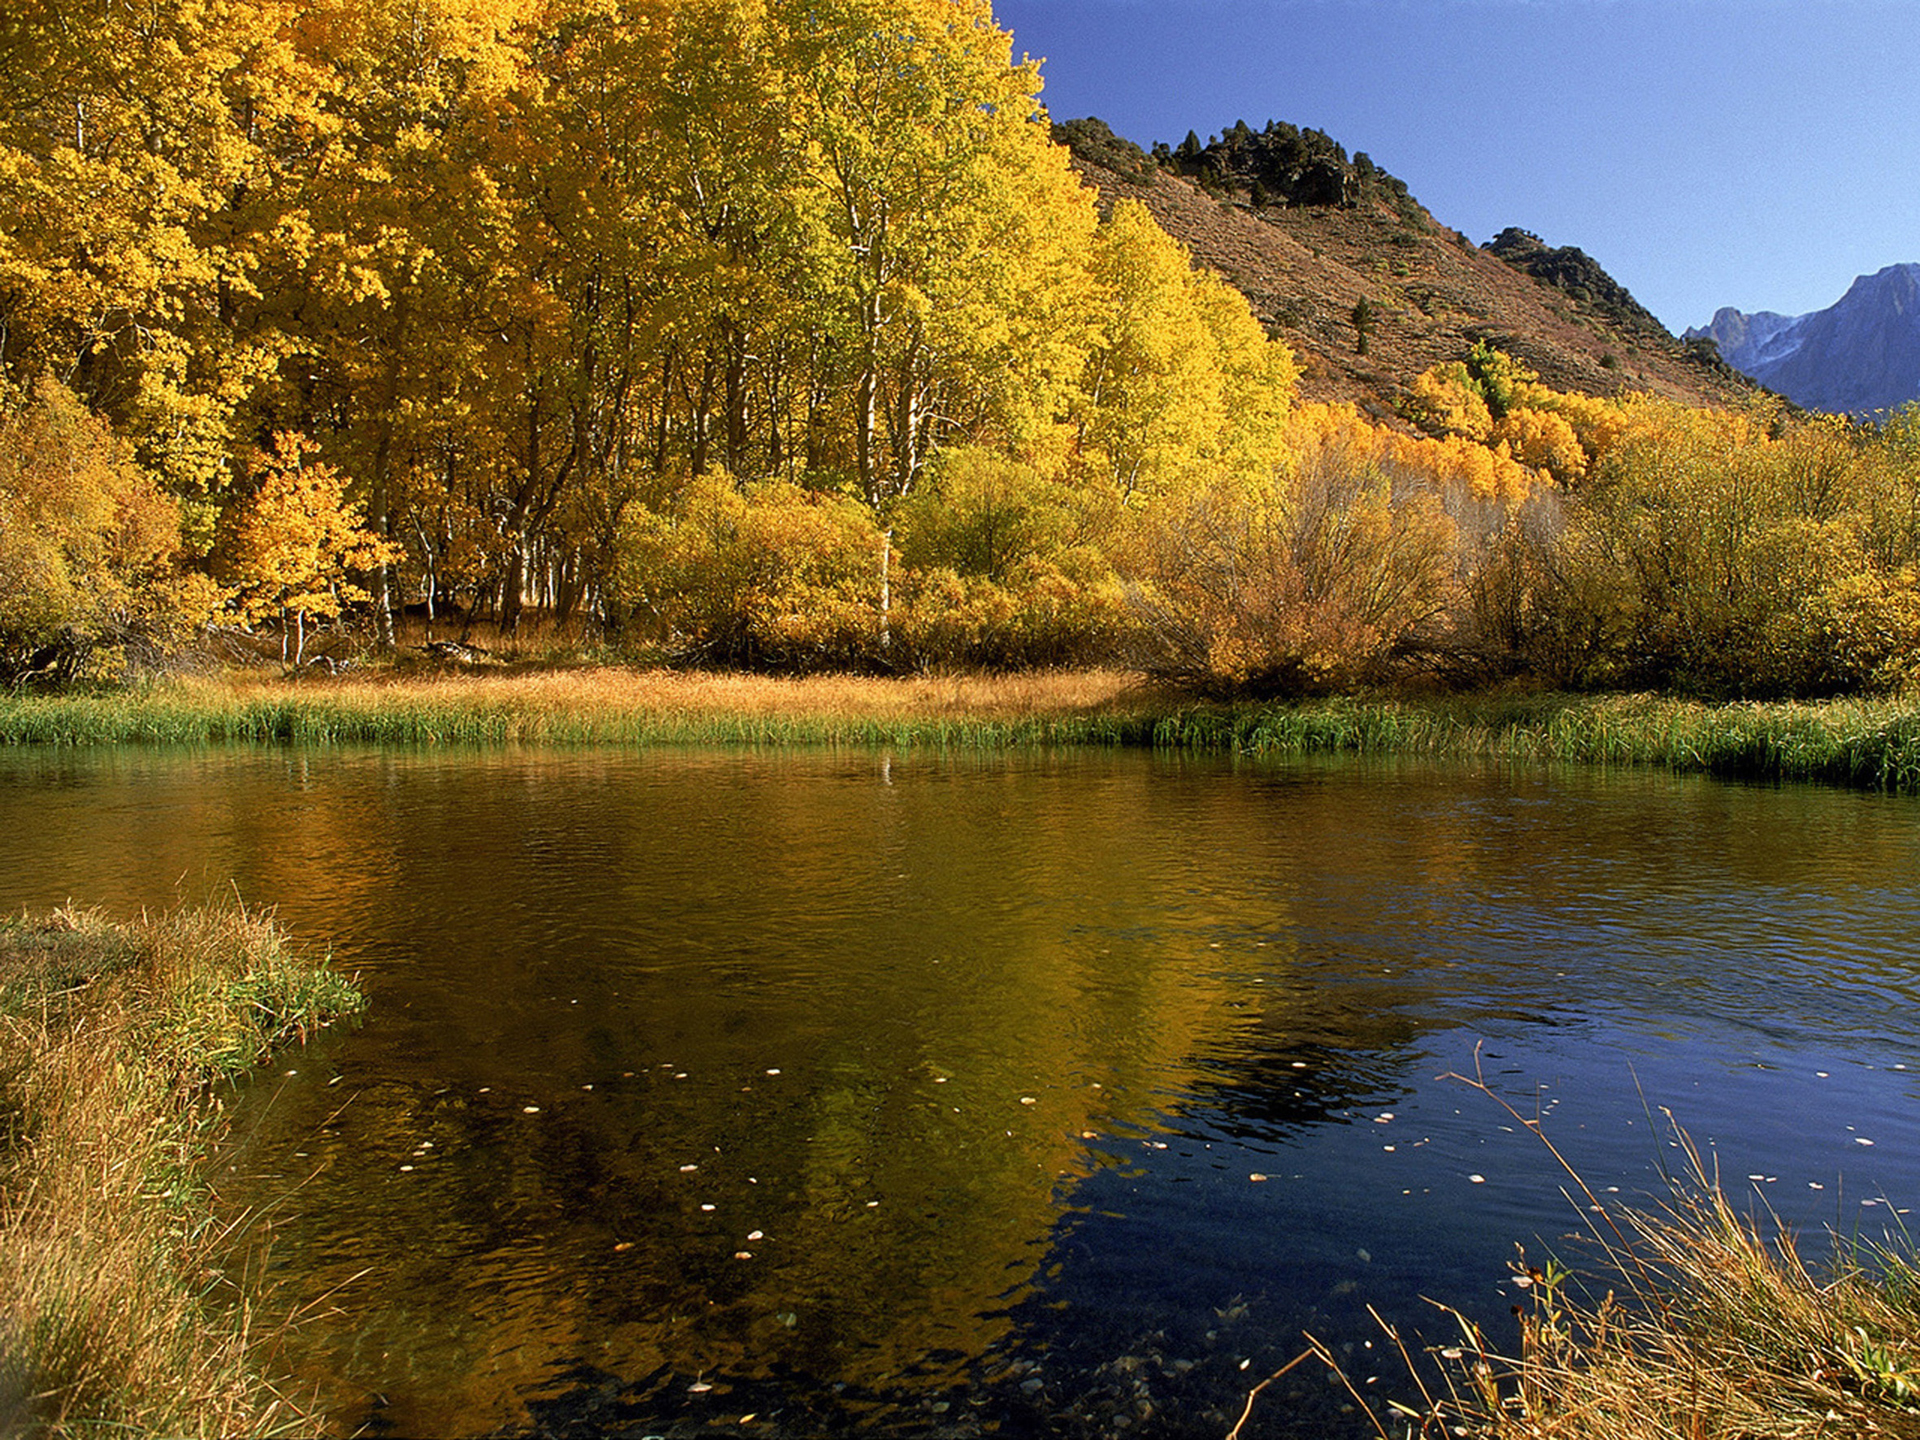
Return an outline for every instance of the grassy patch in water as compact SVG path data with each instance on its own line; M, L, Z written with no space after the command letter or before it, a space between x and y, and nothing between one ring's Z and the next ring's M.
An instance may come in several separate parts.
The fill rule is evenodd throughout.
M0 1434L223 1436L281 1433L310 1419L273 1390L251 1365L252 1319L245 1298L222 1294L218 1258L224 1238L199 1172L219 1129L206 1084L250 1067L275 1045L361 1008L364 999L349 981L293 951L272 921L233 906L179 911L122 924L70 909L0 922Z
M1624 1236L1612 1241L1608 1280L1620 1289L1585 1288L1554 1264L1527 1272L1531 1299L1520 1319L1519 1355L1507 1359L1493 1352L1477 1329L1466 1326L1463 1345L1444 1352L1458 1363L1451 1401L1428 1411L1429 1421L1446 1412L1468 1433L1490 1440L1668 1440L1672 1437L1738 1437L1742 1440L1920 1435L1920 1273L1910 1241L1876 1244L1835 1238L1835 1259L1820 1267L1805 1261L1793 1236L1737 1210L1717 1181L1698 1168L1662 1210L1620 1215Z
M1920 700L1890 699L1714 705L1652 696L1519 693L1369 699L1340 697L1293 703L1201 703L1114 671L883 678L836 676L792 678L585 667L516 673L269 679L246 675L166 681L126 692L0 698L0 743L54 745L146 743L453 744L840 744L967 748L1097 745L1282 755L1319 753L1418 754L1646 765L1733 777L1804 780L1896 790L1920 790Z

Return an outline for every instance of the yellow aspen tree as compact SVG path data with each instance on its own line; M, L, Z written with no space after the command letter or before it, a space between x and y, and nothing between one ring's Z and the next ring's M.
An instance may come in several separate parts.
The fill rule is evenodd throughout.
M854 469L860 490L876 505L911 491L935 443L959 430L998 423L1031 435L1073 375L1072 337L1085 315L1076 256L1092 226L1092 206L1047 138L1037 102L1037 66L1011 61L1011 37L995 24L986 0L774 0L800 121L811 159L807 216L821 312L831 344L846 356Z
M360 505L347 499L343 477L332 467L306 459L314 445L296 433L276 434L272 452L259 455L255 467L256 491L237 516L225 555L231 606L249 623L278 618L282 627L282 660L303 664L308 619L336 619L348 604L367 602L370 593L354 581L388 559L388 545L362 525Z
M1091 263L1102 301L1099 337L1089 357L1079 418L1082 456L1127 493L1158 489L1190 468L1223 463L1238 474L1255 476L1285 462L1284 425L1298 372L1287 349L1267 340L1243 299L1212 274L1196 271L1184 250L1164 233L1140 202L1123 199L1100 230Z

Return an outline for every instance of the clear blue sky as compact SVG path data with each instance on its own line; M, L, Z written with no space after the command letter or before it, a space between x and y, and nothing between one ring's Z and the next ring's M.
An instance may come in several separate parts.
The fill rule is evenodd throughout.
M1705 323L1720 305L1797 314L1831 305L1858 274L1920 259L1920 0L994 0L997 19L1014 34L1014 51L1044 59L1045 101L1056 120L1095 114L1142 146L1274 119L1320 128L1404 180L1440 222L1481 243L1509 224L1587 251L1674 331Z

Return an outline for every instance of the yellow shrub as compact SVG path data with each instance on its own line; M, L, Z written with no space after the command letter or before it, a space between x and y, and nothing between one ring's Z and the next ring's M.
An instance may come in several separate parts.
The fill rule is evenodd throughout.
M139 649L150 657L205 620L214 599L209 585L183 574L175 559L179 544L179 510L132 460L125 445L66 388L49 378L0 411L0 679L16 680L30 671L67 679L104 656Z
M1130 549L1130 575L1144 630L1141 659L1148 670L1210 691L1291 694L1322 692L1377 676L1395 648L1416 637L1444 616L1454 590L1453 525L1434 490L1421 485L1399 485L1360 445L1326 445L1310 451L1289 472L1258 484L1211 476L1166 492L1138 517Z
M781 481L743 487L718 472L690 481L662 512L636 507L624 520L617 544L616 594L630 613L633 629L679 656L702 663L803 670L871 661L885 649L882 589L889 544L865 505L842 495L812 492Z
M1117 524L1121 502L1118 491L1097 482L1077 485L1045 477L1034 468L985 449L959 448L939 455L923 488L895 509L895 539L901 564L892 629L904 663L958 663L1003 666L1101 661L1110 655L1128 614L1104 544Z

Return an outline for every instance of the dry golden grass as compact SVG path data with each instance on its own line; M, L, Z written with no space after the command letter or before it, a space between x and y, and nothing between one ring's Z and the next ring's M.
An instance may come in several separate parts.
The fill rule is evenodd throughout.
M1034 716L1068 716L1127 705L1142 695L1139 676L1106 670L882 678L878 676L805 676L801 678L693 670L632 670L608 667L509 674L392 674L367 680L312 680L297 685L238 677L227 684L242 698L324 694L340 703L376 708L386 705L503 705L569 712L620 712L666 716L773 716L837 720L1012 720Z
M1180 703L1152 694L1126 673L1098 671L882 678L836 675L801 678L607 667L517 667L474 665L456 669L412 667L271 678L257 671L168 679L132 693L0 699L0 739L14 743L61 744L271 742L396 744L866 744L960 746L1152 742L1154 724Z
M234 909L180 912L115 927L96 914L68 911L0 924L0 1237L0 1434L69 1437L135 1434L205 1437L272 1434L305 1421L251 1366L252 1316L245 1297L225 1292L219 1262L228 1237L217 1225L197 1169L216 1131L214 1113L201 1103L206 1079L250 1064L272 1041L360 1003L346 983L288 952L272 922Z
M403 671L294 681L245 675L180 682L183 692L256 701L323 696L343 706L373 710L398 705L500 707L575 713L628 713L680 717L736 716L839 719L1005 719L1079 715L1134 705L1149 695L1137 674L1110 670L880 677L829 675L793 678L739 673L587 667L574 669L423 674Z

